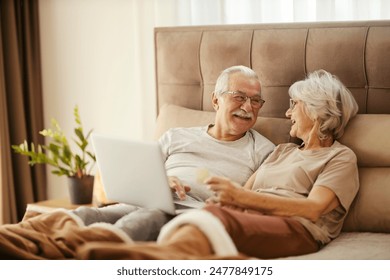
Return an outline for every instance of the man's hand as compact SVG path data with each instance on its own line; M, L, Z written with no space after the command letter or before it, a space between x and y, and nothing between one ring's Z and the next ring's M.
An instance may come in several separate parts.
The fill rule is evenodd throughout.
M168 179L170 187L173 192L176 192L180 200L185 200L186 198L186 193L190 191L191 189L189 186L183 185L180 179L175 176L168 176Z

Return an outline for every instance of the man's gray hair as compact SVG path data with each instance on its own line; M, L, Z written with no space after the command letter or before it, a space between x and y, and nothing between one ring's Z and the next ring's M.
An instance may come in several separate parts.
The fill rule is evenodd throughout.
M229 90L229 79L232 74L237 73L241 73L247 77L259 80L258 76L255 71L254 72L251 68L241 65L236 65L238 66L233 66L226 69L222 71L218 78L216 82L214 93L217 95L221 95L224 92Z
M320 139L325 139L330 132L336 140L343 135L345 127L351 118L352 118L358 113L358 106L352 94L340 80L335 76L326 71L321 69L310 73L305 80L299 81L293 84L289 89L289 94L292 99L301 101L305 104L305 108L308 115L312 120L318 119L320 123L319 134Z

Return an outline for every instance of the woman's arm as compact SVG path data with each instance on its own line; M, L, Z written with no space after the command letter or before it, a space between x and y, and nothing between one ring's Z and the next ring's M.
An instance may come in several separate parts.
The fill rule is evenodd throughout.
M340 204L334 192L330 189L324 186L314 186L307 198L293 198L283 197L271 194L248 191L247 189L237 188L234 185L230 180L218 177L212 177L207 182L210 189L216 193L216 197L212 201L222 204L247 209L255 210L267 214L283 216L298 216L306 218L314 222L322 215L328 213Z
M245 184L243 188L247 190L251 190L253 186L254 182L256 178L257 172L259 171L257 171L253 174L252 174Z

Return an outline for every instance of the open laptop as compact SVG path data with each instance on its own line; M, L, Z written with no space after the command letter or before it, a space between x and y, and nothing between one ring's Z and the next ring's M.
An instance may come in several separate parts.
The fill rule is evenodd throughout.
M173 195L168 183L163 156L158 142L142 142L116 138L109 136L93 133L91 137L101 177L107 198L112 201L130 204L146 208L157 208L169 214L175 215L183 212L189 209L198 208L205 206L203 202L191 200L179 201L174 200Z

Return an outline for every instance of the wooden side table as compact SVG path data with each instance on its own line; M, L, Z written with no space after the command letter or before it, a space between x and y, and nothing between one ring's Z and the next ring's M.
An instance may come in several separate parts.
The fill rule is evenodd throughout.
M43 213L51 212L57 209L65 209L70 210L75 209L81 206L94 207L103 207L115 204L118 202L111 201L107 201L103 204L98 202L94 200L91 204L72 204L68 198L62 198L60 199L54 199L46 200L28 204L24 215L23 220L30 218Z
M66 209L70 210L75 209L81 206L95 207L99 206L94 202L91 204L82 204L78 205L70 203L69 199L67 198L64 198L60 199L54 199L41 201L27 204L26 212L25 213L23 219L24 220L31 218L42 213L45 213L53 211L57 209Z
M94 202L91 204L74 204L70 203L69 199L65 198L61 198L63 199L56 199L46 200L28 204L28 207L35 208L40 208L48 210L52 210L60 208L69 209L75 209L81 206L97 207L97 203L96 205Z

